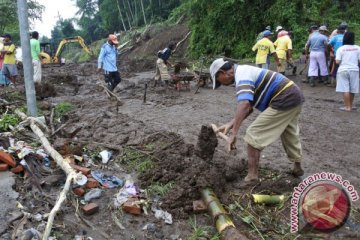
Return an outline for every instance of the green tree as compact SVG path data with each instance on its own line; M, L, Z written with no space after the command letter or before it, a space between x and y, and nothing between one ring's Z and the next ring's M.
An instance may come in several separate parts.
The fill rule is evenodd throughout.
M12 0L1 0L0 3L0 13L1 11L0 20L0 34L3 34L5 32L9 33L13 35L14 35L15 40L18 40L19 32L17 13L17 6L16 1ZM34 20L38 19L41 20L42 13L44 10L44 6L40 4L35 0L27 0L29 16L30 24L32 24Z

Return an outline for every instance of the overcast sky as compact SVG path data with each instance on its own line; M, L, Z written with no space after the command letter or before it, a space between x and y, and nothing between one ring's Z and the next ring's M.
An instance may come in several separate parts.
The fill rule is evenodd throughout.
M75 17L75 13L77 12L77 9L75 5L75 1L67 0L38 0L39 3L45 6L45 9L42 15L42 21L36 21L34 26L30 27L32 31L38 31L40 35L40 37L42 36L46 36L51 37L51 31L55 25L55 24L58 19L57 17L59 12L61 17L65 19Z

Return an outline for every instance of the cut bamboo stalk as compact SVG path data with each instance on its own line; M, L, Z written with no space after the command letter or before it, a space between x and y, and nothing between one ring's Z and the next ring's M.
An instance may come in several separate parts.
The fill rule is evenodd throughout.
M225 210L214 192L210 189L203 189L201 192L202 198L205 203L206 204L215 224L216 228L220 235L222 240L235 240L239 239L243 240L247 240L248 238L239 232L237 230L229 215Z
M46 240L49 238L54 219L56 214L59 210L62 204L66 198L66 196L70 188L72 180L73 180L79 177L83 177L82 173L76 173L74 169L71 167L67 161L64 161L63 157L53 148L43 132L35 123L40 123L34 120L34 118L30 117L18 110L15 110L15 113L23 120L29 119L30 123L30 127L34 133L38 136L43 146L46 151L55 161L60 168L65 172L67 176L66 180L65 185L58 198L54 206L49 215L47 223L42 239Z
M255 203L260 203L272 205L278 204L284 201L285 200L285 196L283 195L268 195L256 194L252 194L253 199Z

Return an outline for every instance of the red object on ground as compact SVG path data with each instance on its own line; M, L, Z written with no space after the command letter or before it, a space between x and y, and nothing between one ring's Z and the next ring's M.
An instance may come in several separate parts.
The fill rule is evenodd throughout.
M11 154L7 153L3 151L0 151L0 161L1 161L12 167L16 167L17 164L16 163L14 159Z
M85 190L83 188L79 187L78 188L74 188L73 191L77 196L81 197L85 194Z
M86 184L86 188L88 188L88 189L100 187L100 183L96 180L92 178L88 178L88 180Z
M6 164L0 164L0 171L7 171L8 169L8 165Z
M16 166L16 167L11 169L11 173L12 171L15 175L16 174L23 172L25 170L23 166L21 165L20 165Z
M136 198L131 198L125 202L122 206L122 209L126 212L135 215L140 215L141 213L141 207L138 202L139 200Z
M75 170L83 173L85 176L90 174L91 170L91 169L84 167L79 166L74 164L70 164L71 167Z
M98 212L99 208L99 206L95 203L90 203L86 205L82 208L85 215L91 215L97 212Z

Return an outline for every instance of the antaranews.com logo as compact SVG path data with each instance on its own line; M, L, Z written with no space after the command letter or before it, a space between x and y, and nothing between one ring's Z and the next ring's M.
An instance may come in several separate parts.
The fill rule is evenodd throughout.
M351 208L351 202L357 201L359 197L358 193L348 180L343 180L342 176L334 173L323 172L314 174L304 179L294 190L291 201L291 209L290 213L291 221L291 232L294 233L299 231L300 224L302 225L301 229L305 229L306 227L322 231L330 231L335 230L344 225L348 218Z

